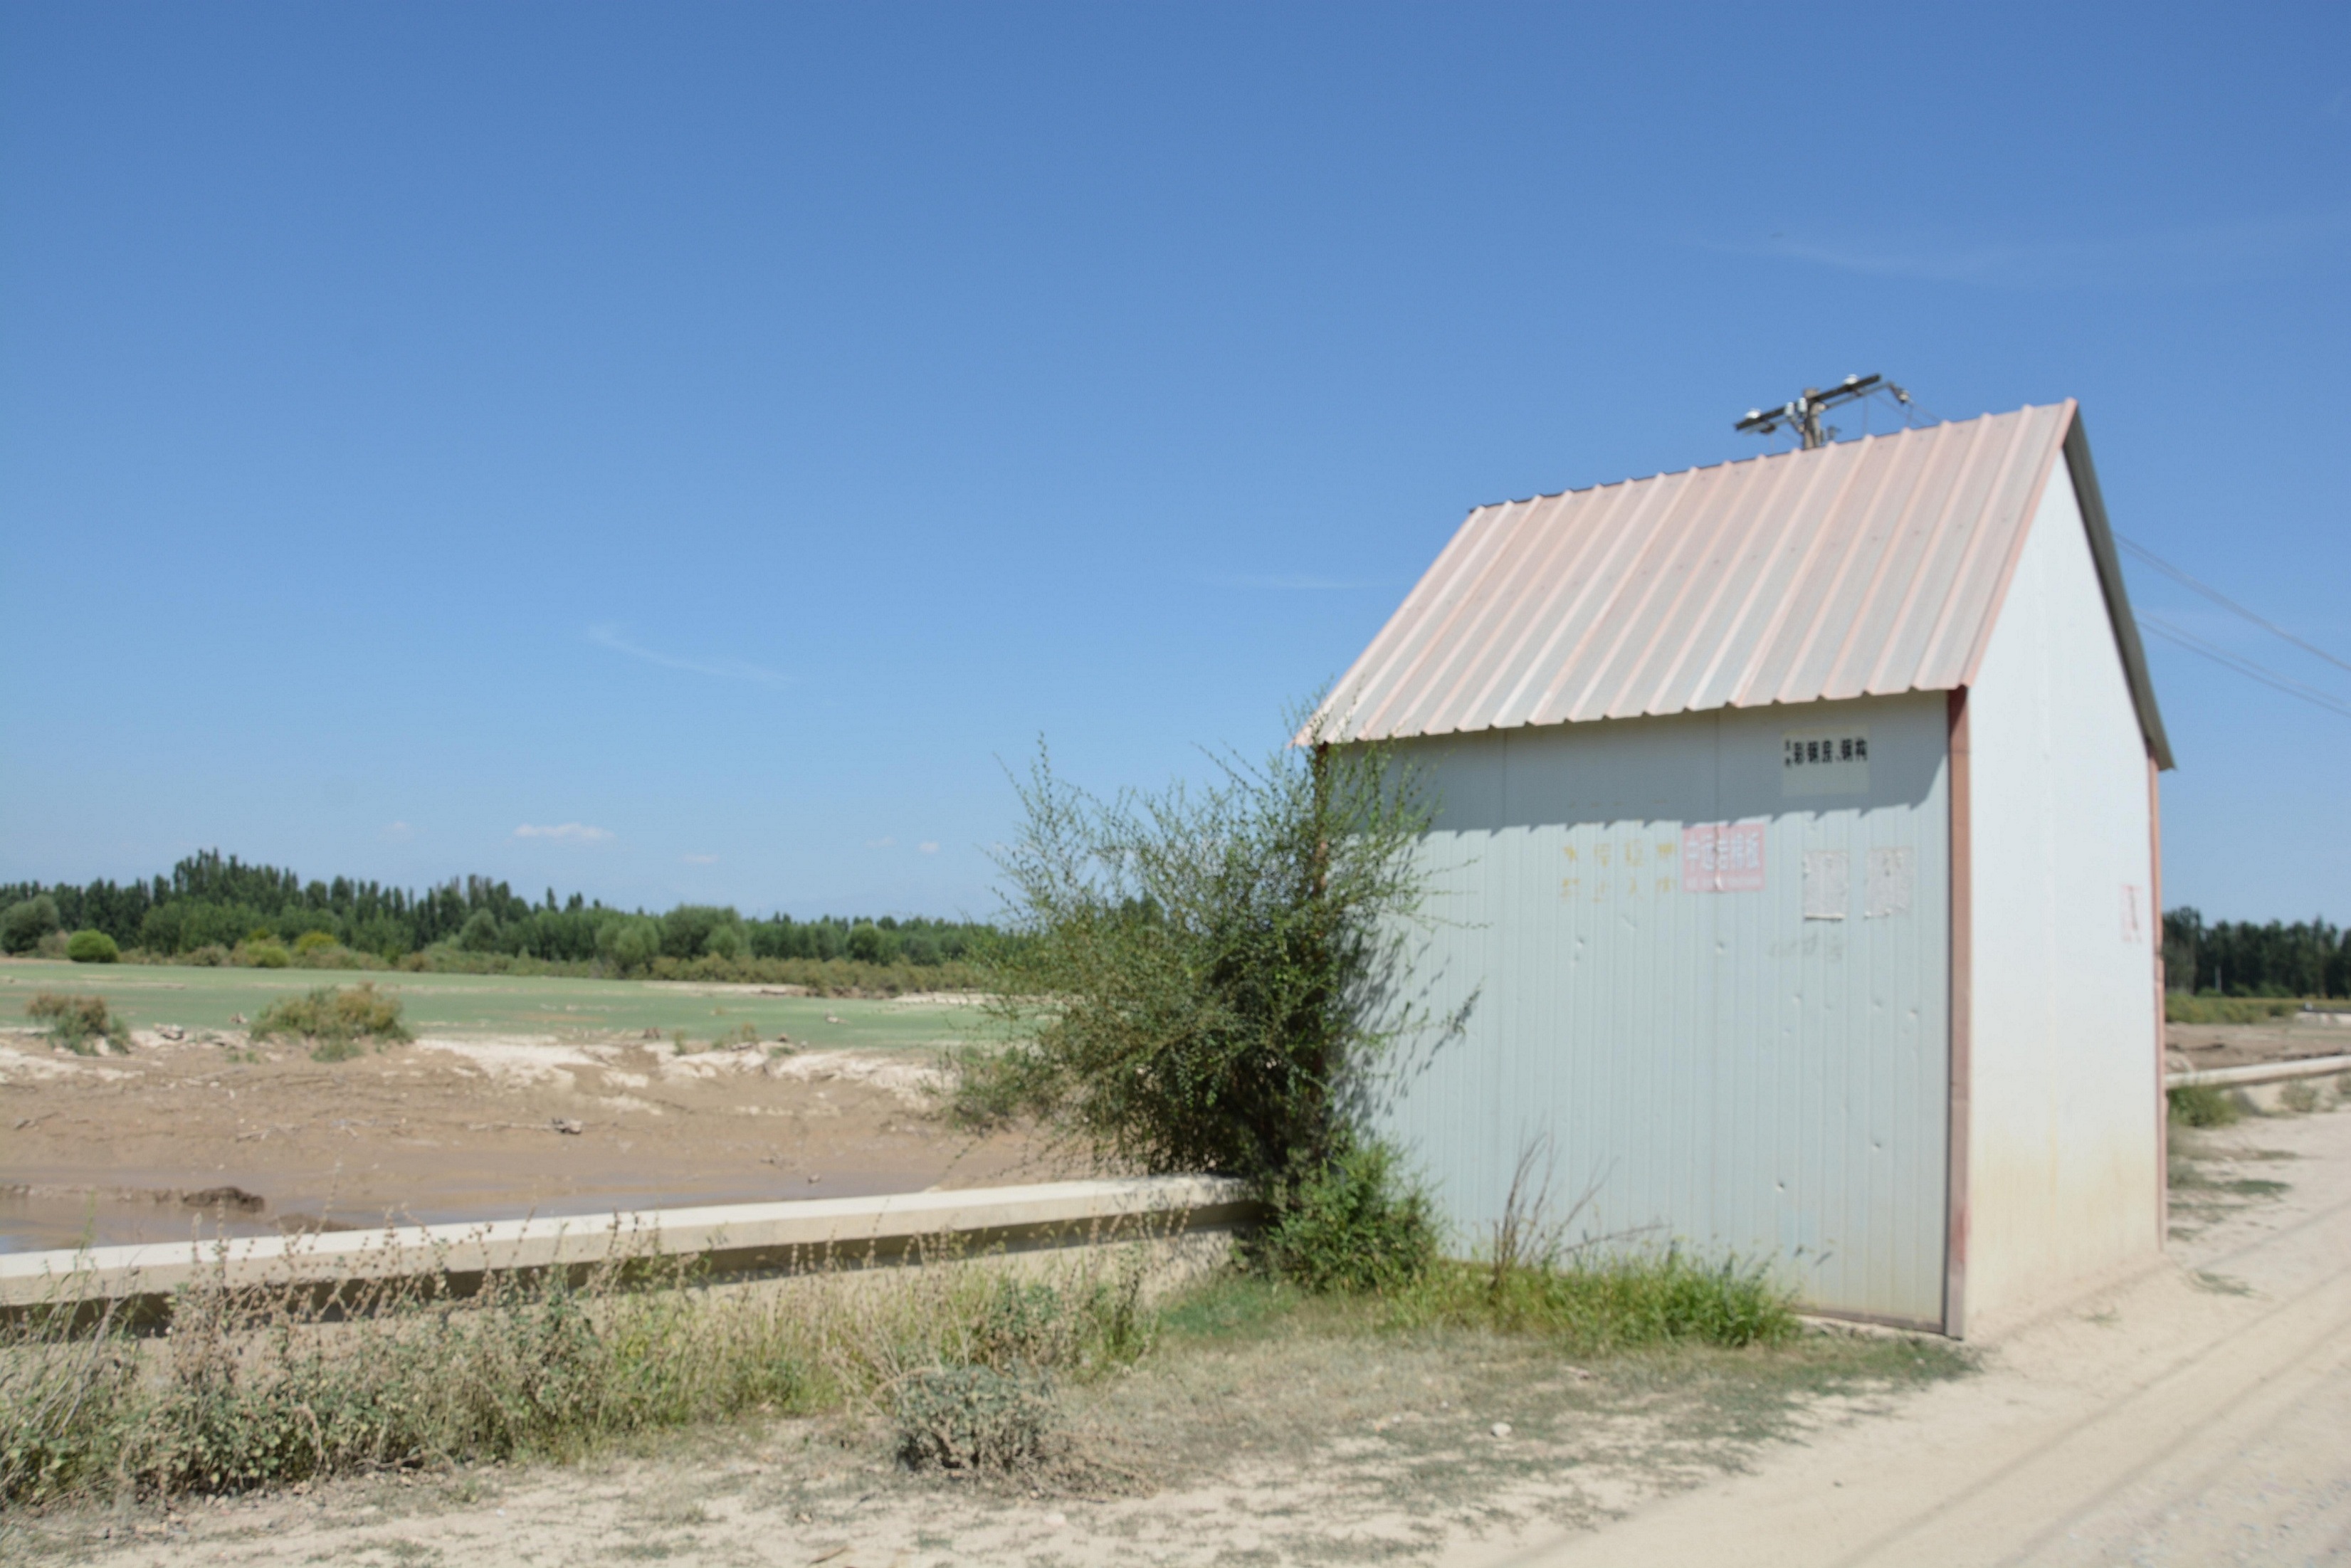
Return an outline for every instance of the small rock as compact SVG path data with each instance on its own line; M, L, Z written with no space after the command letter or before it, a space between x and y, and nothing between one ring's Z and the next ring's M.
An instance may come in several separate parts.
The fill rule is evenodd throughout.
M828 1014L825 1020L828 1024L837 1025L842 1021L837 1015Z
M1043 1522L1048 1528L1057 1529L1064 1527L1068 1522L1066 1515L1058 1511L1044 1514Z
M176 1042L185 1040L186 1031L181 1026L166 1024L156 1027L155 1033L162 1039Z
M810 1184L814 1184L819 1183L821 1179L820 1176L815 1173L811 1173L808 1176L807 1179Z
M1570 1375L1579 1381L1591 1381L1594 1375L1590 1370L1580 1367L1572 1367L1568 1368Z
M551 1127L559 1134L576 1135L584 1133L584 1123L577 1119L559 1117L551 1119Z
M1512 1435L1512 1427L1509 1422L1495 1422L1490 1428L1491 1435L1498 1439L1506 1439Z
M245 1026L247 1022L246 1017L240 1013L233 1013L228 1020L230 1024L236 1026Z

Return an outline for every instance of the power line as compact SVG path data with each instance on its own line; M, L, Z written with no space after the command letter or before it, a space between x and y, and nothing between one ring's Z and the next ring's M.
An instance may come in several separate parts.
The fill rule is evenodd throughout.
M2133 555L2188 588L2296 647L2346 671L2351 671L2351 663L2308 643L2232 600L2134 541L2117 533L2115 538Z
M2137 618L2142 626L2172 643L2261 684L2342 716L2351 717L2351 704L2220 648L2158 615L2144 612Z

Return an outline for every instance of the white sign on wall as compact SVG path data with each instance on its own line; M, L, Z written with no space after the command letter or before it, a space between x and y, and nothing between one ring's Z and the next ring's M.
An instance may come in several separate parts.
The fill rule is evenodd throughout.
M1867 852L1866 915L1872 920L1909 914L1912 904L1915 882L1915 852L1910 846L1873 848Z
M1865 793L1869 787L1869 727L1858 724L1790 730L1782 734L1781 764L1782 795L1785 797Z
M1802 896L1802 917L1808 920L1845 920L1849 901L1849 856L1846 851L1805 851L1803 857Z

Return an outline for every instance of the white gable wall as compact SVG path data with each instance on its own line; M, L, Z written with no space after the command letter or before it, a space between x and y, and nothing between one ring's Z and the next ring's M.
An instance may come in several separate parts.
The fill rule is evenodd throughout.
M1969 1332L2057 1285L2160 1249L2159 1056L2153 969L2160 925L2153 896L2148 759L2070 476L2061 458L2030 530L1968 703L1972 942L1966 1313Z

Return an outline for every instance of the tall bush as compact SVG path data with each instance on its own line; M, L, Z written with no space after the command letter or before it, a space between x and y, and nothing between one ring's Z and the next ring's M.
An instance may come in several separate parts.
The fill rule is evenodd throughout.
M74 932L67 943L67 956L71 962L110 964L119 961L120 952L117 943L105 933L92 928Z
M1224 757L1208 784L1098 798L1061 779L1043 748L1019 790L1025 823L1000 858L1013 936L990 958L995 1015L1010 1040L1004 1051L966 1059L961 1106L973 1117L1025 1112L1113 1167L1229 1174L1249 1180L1286 1215L1310 1200L1335 1223L1353 1218L1426 1230L1426 1207L1410 1203L1391 1160L1362 1161L1364 1098L1380 1061L1419 1020L1397 1011L1384 988L1423 889L1415 846L1431 814L1416 777L1381 749L1296 744L1257 764ZM1310 1251L1359 1244L1403 1260L1426 1256L1424 1240L1365 1233L1353 1242L1323 1236ZM1311 1272L1353 1283L1385 1267L1336 1264Z
M663 954L664 930L661 921L646 916L617 915L610 919L598 930L596 946L599 957L619 973L632 974L643 971Z
M61 922L56 899L44 894L13 903L0 915L0 946L11 955L35 952L43 937L58 929Z

